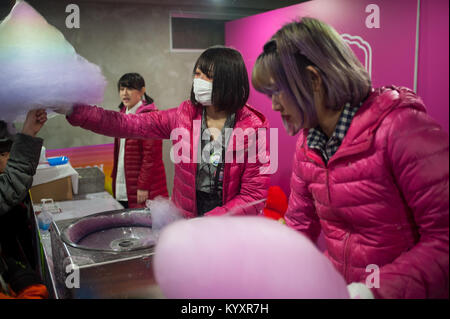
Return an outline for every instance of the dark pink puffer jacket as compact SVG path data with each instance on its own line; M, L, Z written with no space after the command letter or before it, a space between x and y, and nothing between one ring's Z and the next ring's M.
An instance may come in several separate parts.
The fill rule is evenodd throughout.
M196 197L196 177L197 165L195 161L200 134L202 109L195 106L189 101L185 101L177 108L140 114L123 114L101 108L84 105L76 105L67 120L72 124L107 136L138 139L138 138L167 139L172 138L174 145L173 151L176 155L180 149L188 150L189 154L181 158L181 162L175 164L174 185L172 195L172 201L183 210L184 215L189 218L197 216ZM254 215L259 214L265 203L245 207L249 203L266 198L271 176L260 172L270 165L270 161L264 164L257 158L255 162L235 160L224 165L223 194L224 205L214 209L204 215L223 215L233 208L236 215ZM258 139L257 133L260 128L268 129L268 122L263 114L246 105L236 113L234 129L247 130L254 129L256 135L255 139L244 137L244 143L230 143L227 152L233 153L235 157L243 153L247 153L250 140L257 143ZM187 141L177 134L184 131L189 133L190 137ZM268 146L264 144L267 158L269 155ZM197 124L198 129L194 129L194 120Z
M326 166L318 153L308 148L306 140L307 130L302 131L298 140L293 168L289 206L285 216L287 224L305 234L315 241L322 229L327 247L326 254L348 283L355 282L365 282L368 276L374 274L371 264L379 267L379 288L371 288L376 298L448 298L449 281L449 135L426 114L422 101L410 89L391 87L374 90L356 114L341 146Z
M162 141L153 139L126 139L125 142L124 166L128 204L130 208L144 207L145 203L137 204L137 190L144 190L148 191L148 199L153 199L158 196L168 197L166 181L165 169L162 158ZM111 174L113 193L115 194L119 149L120 143L117 137L114 142L114 166ZM155 104L144 104L137 109L136 114L157 111ZM126 107L122 107L121 113L126 113Z

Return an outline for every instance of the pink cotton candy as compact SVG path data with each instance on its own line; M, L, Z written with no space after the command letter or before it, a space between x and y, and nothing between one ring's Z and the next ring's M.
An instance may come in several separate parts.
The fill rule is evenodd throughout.
M30 109L45 108L49 111L56 108L67 109L76 103L94 104L102 102L106 85L106 81L102 74L101 69L77 54L72 46L66 40L60 31L48 24L46 20L27 3L23 1L16 3L10 14L0 25L0 99L0 119L8 122L23 120Z
M315 246L311 241L296 231L275 221L262 217L252 217L207 217L178 221L168 226L162 232L155 250L154 267L156 279L162 291L167 298L199 298L249 299L349 298L345 281L330 262Z

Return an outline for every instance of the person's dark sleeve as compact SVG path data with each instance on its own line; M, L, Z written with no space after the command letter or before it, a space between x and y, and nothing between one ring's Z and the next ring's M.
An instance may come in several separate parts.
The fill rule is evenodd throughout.
M8 162L4 172L0 176L0 216L8 211L13 207L23 201L32 185L33 177L35 174L37 166L39 162L40 154L44 139L32 137L31 136L19 133L16 136L12 146Z

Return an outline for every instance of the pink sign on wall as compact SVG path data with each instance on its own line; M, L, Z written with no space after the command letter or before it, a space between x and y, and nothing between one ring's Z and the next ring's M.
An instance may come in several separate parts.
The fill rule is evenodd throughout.
M428 114L436 120L448 133L449 129L449 1L445 0L436 0L432 1L421 1L420 5L419 40L418 79L417 92L421 97L427 107Z
M226 23L226 45L236 48L242 53L250 76L255 62L264 45L279 28L299 17L308 16L317 18L333 26L350 46L371 75L374 87L393 84L399 86L404 86L415 89L416 34L418 3L413 0L398 0L394 1L384 0L314 0L308 2L245 18ZM264 113L270 122L271 127L278 128L279 143L278 148L278 171L272 177L272 184L280 186L288 195L295 143L297 138L288 136L285 132L279 114L271 110L271 101L265 96L251 88L249 103Z

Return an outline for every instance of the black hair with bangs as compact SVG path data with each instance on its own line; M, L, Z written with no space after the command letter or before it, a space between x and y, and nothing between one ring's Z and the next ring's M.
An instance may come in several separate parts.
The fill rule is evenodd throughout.
M140 91L144 86L145 88L145 81L143 77L139 74L137 73L127 73L122 76L119 80L117 85L119 92L121 87L123 87L131 89L135 89ZM152 98L145 93L144 96L145 100L147 104L151 104L155 101ZM123 103L119 104L119 109L122 109L124 107Z
M198 69L213 80L212 104L221 110L225 110L230 114L234 113L243 107L247 102L249 95L249 82L247 70L244 61L240 52L232 48L221 46L213 46L204 51L198 59L194 67L193 74L195 75L197 69ZM195 100L195 96L192 85L190 99L193 104L199 106L200 104Z

